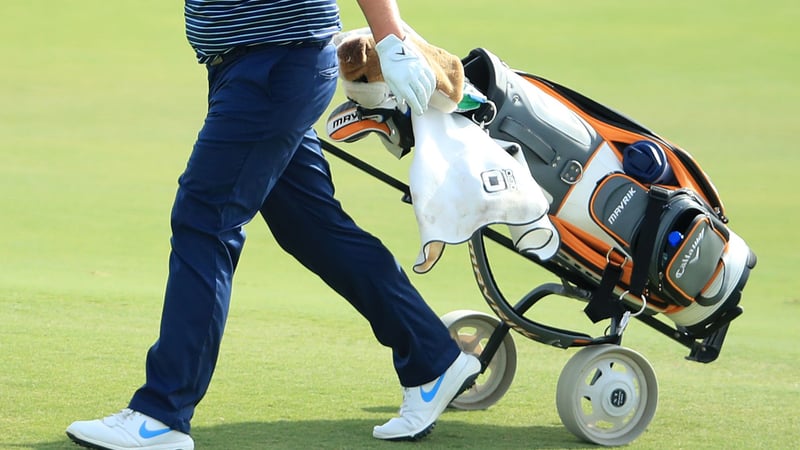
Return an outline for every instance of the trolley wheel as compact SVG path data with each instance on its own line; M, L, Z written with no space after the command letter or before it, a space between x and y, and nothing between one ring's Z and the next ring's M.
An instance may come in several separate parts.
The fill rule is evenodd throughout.
M476 380L474 385L451 402L450 406L457 409L468 410L474 410L487 409L501 399L507 391L515 375L517 352L512 336L509 332L504 338L500 346L484 371ZM458 310L445 314L441 319L449 330L451 335L463 351L478 356L482 353L490 337L501 322L495 317L481 312L466 310Z
M658 389L655 373L649 362L640 354L630 349L612 344L603 344L585 347L575 354L564 367L558 380L556 397L557 409L562 422L568 430L578 437L592 443L608 446L625 445L637 438L647 427L654 415L657 407Z

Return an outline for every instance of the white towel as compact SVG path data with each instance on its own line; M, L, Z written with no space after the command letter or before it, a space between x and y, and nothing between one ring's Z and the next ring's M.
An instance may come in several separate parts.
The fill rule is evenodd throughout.
M412 116L415 139L415 152L410 168L409 181L414 211L417 219L421 241L421 249L414 267L416 273L428 272L440 258L446 244L464 243L478 230L490 224L507 224L516 247L519 251L530 252L542 260L548 259L557 251L559 244L558 234L547 216L549 204L541 189L531 175L525 162L514 158L477 125L461 115L444 113L432 108L421 116Z

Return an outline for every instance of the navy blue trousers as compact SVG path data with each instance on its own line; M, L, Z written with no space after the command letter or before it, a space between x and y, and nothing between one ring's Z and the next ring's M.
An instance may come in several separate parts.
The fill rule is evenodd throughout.
M456 359L459 349L434 312L425 303L391 254L378 239L359 228L335 200L329 167L321 151L318 138L311 127L325 111L336 88L337 62L333 45L289 47L259 47L208 68L209 88L209 110L184 172L181 176L171 216L172 234L168 276L158 341L147 352L145 384L133 394L129 407L158 419L174 429L188 433L194 410L207 391L215 366L229 308L233 275L246 238L242 227L260 213L280 246L352 304L369 323L379 343L392 348L394 365L402 386L415 386L435 379ZM279 276L275 270L265 276Z

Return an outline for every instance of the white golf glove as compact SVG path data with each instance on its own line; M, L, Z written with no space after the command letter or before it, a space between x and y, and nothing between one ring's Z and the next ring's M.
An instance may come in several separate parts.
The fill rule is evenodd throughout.
M376 50L378 54L384 79L399 103L405 102L411 109L414 114L419 115L425 112L436 85L435 75L427 62L407 40L400 40L397 36L390 34L376 44Z

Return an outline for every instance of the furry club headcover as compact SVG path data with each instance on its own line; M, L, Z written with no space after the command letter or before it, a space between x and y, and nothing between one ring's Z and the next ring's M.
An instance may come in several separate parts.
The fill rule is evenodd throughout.
M376 107L388 96L383 77L374 39L367 28L341 34L336 40L339 68L346 94L353 100L365 107ZM436 79L436 87L429 105L444 112L453 112L462 98L464 87L464 69L460 59L438 47L431 45L411 30L407 28L407 37L428 63L434 72Z

